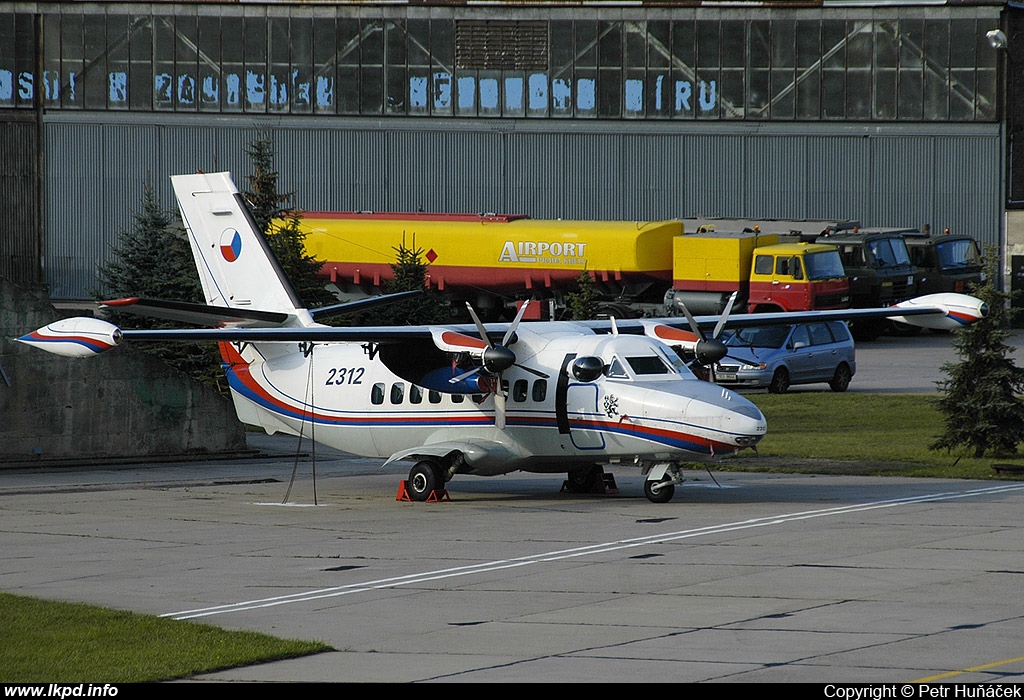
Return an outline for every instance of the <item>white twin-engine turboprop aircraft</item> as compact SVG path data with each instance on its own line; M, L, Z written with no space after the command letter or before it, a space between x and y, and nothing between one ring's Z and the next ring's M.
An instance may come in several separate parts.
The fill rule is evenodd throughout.
M681 463L708 460L754 447L766 434L766 420L756 406L736 393L695 377L675 350L699 364L708 366L726 355L719 335L724 328L815 320L890 316L909 324L946 330L978 319L988 311L979 299L955 294L930 295L887 309L747 315L679 319L520 323L522 313L510 324L480 324L463 326L327 327L316 320L404 297L408 293L314 310L305 309L266 244L228 173L179 175L172 178L208 305L130 299L108 302L110 307L217 327L191 330L122 330L98 318L76 318L55 322L18 340L62 355L89 356L112 348L122 340L219 341L239 419L269 431L311 436L320 443L351 453L413 463L406 486L411 499L426 500L457 473L490 476L512 472L567 473L570 489L588 492L602 477L603 464L631 465L643 470L646 496L653 502L668 502L681 478Z

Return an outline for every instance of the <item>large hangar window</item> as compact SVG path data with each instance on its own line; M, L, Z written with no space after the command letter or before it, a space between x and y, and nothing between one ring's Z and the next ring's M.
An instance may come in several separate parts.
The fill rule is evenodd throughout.
M378 17L364 8L195 4L154 6L149 14L106 13L78 3L64 3L40 15L41 31L37 36L32 13L0 13L0 108L32 108L38 101L48 109L235 112L303 114L670 120L993 121L997 118L997 55L984 39L999 17L991 7L902 8L899 13L883 8L788 11L721 10L706 19L689 10L648 20L640 9L635 19L605 19L579 12L574 19L474 19L404 16L385 8Z

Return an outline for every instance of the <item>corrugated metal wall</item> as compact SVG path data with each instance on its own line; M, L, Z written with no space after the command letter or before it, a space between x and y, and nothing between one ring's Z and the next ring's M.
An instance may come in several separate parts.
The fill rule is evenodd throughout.
M648 219L700 216L793 219L853 218L874 226L923 226L969 233L988 245L999 243L1001 211L1000 125L923 125L879 126L772 124L755 125L557 122L316 119L290 118L253 122L252 117L158 115L103 115L105 123L97 123L96 115L62 112L45 117L47 278L55 298L83 298L96 286L95 269L137 208L147 177L153 180L165 207L174 207L168 176L180 172L231 170L241 190L250 166L245 150L260 127L273 133L280 191L295 191L299 208L310 210L354 209L382 211L498 211L526 213L536 218Z
M39 154L36 146L39 138L36 112L0 110L0 153L4 159L3 170L0 176L0 197L4 210L0 220L0 276L22 285L35 285L42 282L37 234L39 213L38 208Z

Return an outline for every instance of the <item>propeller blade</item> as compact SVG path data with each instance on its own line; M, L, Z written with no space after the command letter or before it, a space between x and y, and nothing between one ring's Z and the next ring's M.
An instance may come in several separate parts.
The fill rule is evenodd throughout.
M452 377L449 381L451 384L455 384L480 372L484 368L481 366L477 366L468 371L457 376Z
M697 336L699 340L706 340L705 335L688 309L683 303L678 304L682 309L687 319L693 333Z
M721 317L719 318L711 338L718 338L726 323L738 293L739 292L733 292L729 298Z
M494 394L495 416L495 426L499 429L504 429L506 425L505 404L505 398L500 386Z
M545 373L518 363L516 363L513 365L538 377L546 379L550 378L548 374Z
M515 332L523 317L530 302L528 298L520 308L515 318L503 337L502 345L507 345Z
M467 309L480 334L483 341L487 344L488 348L494 347L481 321L470 303L466 302Z
M760 366L760 362L753 361L742 358L740 358L730 355L724 356L736 362L750 366Z

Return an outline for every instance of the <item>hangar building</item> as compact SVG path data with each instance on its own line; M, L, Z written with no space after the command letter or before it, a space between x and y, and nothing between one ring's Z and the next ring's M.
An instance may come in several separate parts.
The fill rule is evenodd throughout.
M411 210L517 212L545 218L648 219L705 216L788 219L858 219L871 226L924 226L966 233L1015 255L1024 249L1024 140L1015 137L1024 110L1022 4L987 0L935 0L764 2L487 2L416 0L377 2L100 2L0 2L0 189L7 211L0 221L0 275L20 283L46 283L55 299L86 299L96 287L95 270L140 201L147 180L156 185L165 206L173 205L169 174L229 168L240 182L250 166L245 151L259 129L273 135L282 191L294 191L301 209Z

